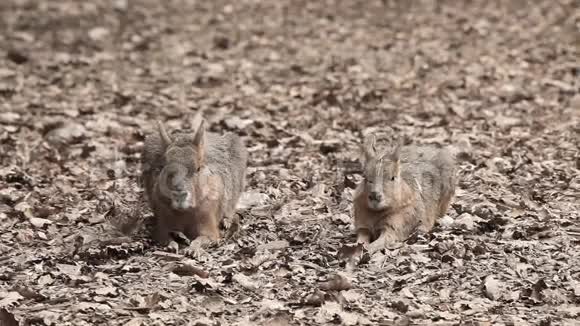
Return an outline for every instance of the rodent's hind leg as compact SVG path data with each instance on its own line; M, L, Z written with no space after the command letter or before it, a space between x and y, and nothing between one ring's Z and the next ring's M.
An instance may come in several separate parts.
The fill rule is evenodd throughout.
M239 224L239 215L235 212L237 212L236 206L232 204L232 206L224 208L225 212L224 210L223 216L219 223L223 228L228 229L233 225L235 225Z
M231 216L224 216L221 222L221 226L225 231L224 238L229 238L231 237L239 231L240 227L240 216L235 213Z
M209 246L211 243L219 241L220 237L219 224L221 212L217 203L211 203L211 202L198 211L195 216L196 220L195 225L197 233L195 238L184 251L184 254L188 256L198 257L205 252L205 248Z
M440 201L439 210L439 216L442 216L446 214L452 200L455 194L455 192L453 191L449 191L443 195Z
M432 229L435 223L435 219L433 218L429 218L431 219L424 220L417 226L416 231L416 232L425 234L429 233Z
M367 246L367 250L371 255L376 252L380 251L386 247L387 243L394 241L392 234L383 230L377 238Z

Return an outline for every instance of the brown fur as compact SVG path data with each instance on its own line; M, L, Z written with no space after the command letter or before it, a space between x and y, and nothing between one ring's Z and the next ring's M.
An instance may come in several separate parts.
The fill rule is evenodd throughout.
M230 134L222 135L206 132L204 120L197 116L198 123L192 123L197 127L192 133L180 131L169 135L160 122L157 132L148 136L145 143L143 158L143 178L146 195L155 216L154 239L162 245L169 243L171 230L184 233L188 238L216 241L220 239L219 225L224 217L234 217L237 203L245 185L245 179L247 159L247 152L240 139L236 135Z
M172 231L178 231L182 232L190 239L195 239L199 237L205 237L215 242L220 239L219 225L223 216L220 203L223 199L223 184L219 177L211 177L205 184L208 191L196 199L197 203L202 203L197 207L184 211L177 211L171 208L167 200L159 191L157 185L152 187L153 195L149 196L151 205L156 217L156 221L153 236L156 241L162 244L166 244L169 240L169 233Z
M423 146L410 146L404 147L398 146L393 150L380 153L376 150L374 135L365 140L364 153L365 180L360 183L355 192L354 199L354 224L357 235L357 241L366 245L371 244L370 250L376 250L382 248L385 243L405 240L413 232L417 229L423 232L429 232L438 218L445 214L455 193L456 181L456 165L453 153L449 148L438 149L433 147ZM369 196L372 192L376 195Z

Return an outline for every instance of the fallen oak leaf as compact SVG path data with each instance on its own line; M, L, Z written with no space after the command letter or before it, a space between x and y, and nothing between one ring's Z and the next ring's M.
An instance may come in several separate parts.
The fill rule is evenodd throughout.
M570 282L570 286L572 289L575 297L580 297L580 282L573 280L571 280Z
M242 119L237 116L233 116L233 117L228 118L223 121L227 128L231 130L243 130L254 123L254 121L250 119Z
M320 288L324 290L331 291L337 291L348 290L352 288L352 284L348 278L344 274L339 272L334 275L327 281L320 284Z
M488 299L493 300L497 300L501 295L501 290L499 282L492 276L494 275L490 275L485 278L483 285L485 291L485 295Z
M325 323L329 321L334 320L337 315L342 311L342 308L339 303L331 301L328 301L323 304L320 309L317 316L316 321L320 324Z
M23 216L27 218L32 225L33 226L37 228L41 228L45 226L53 223L52 221L44 218L39 218L34 216L32 212L32 206L26 202L24 201L19 203L14 206L14 209L19 212L22 213Z
M241 273L239 273L234 275L232 279L246 289L251 290L258 290L260 286L249 277Z
M325 296L326 294L322 291L318 289L317 288L314 292L305 298L304 303L305 305L316 306L321 306L325 301Z
M18 292L23 298L30 299L37 301L42 301L46 300L46 297L33 289L19 284L17 284L13 286L11 290L14 291Z
M140 326L145 325L145 318L133 318L128 322L122 325L125 326Z
M221 283L217 282L211 278L210 277L206 278L202 278L198 275L194 275L193 277L193 281L191 285L192 289L196 291L197 292L203 292L201 293L207 292L210 290L215 290L219 289L222 285Z
M184 258L184 256L180 254L177 254L160 251L156 251L152 253L152 255L161 259L169 261L178 261Z
M338 259L347 261L353 263L359 263L363 263L362 259L364 251L364 246L361 242L356 244L350 244L344 245L339 249L338 254Z
M63 264L57 264L56 266L60 273L64 274L68 276L80 276L81 274L81 267L83 267L79 265Z
M127 306L119 307L120 309L133 311L137 311L140 313L147 313L151 310L157 307L162 298L162 297L157 291L145 297L138 295L130 299L130 303L135 306Z
M279 250L287 248L289 246L289 242L285 240L276 240L278 241L273 241L263 244L258 245L257 247L257 251L259 251L264 250L262 251L271 250Z
M173 265L170 270L172 272L180 276L191 276L196 275L202 278L208 278L209 276L209 272L205 271L199 267L195 266L190 262L184 262L186 263L181 263Z
M108 311L113 309L107 304L92 302L81 302L77 304L76 303L75 308L76 310L81 312L85 312Z
M31 218L30 216L29 221L33 226L37 228L41 228L45 226L46 225L52 224L52 221L51 221L47 219L32 217Z
M118 295L118 290L116 287L110 286L105 287L99 288L95 290L95 293L102 296L107 296L114 297Z
M0 293L0 308L9 307L15 304L19 301L25 298L17 292L15 291L9 291L11 292L6 292Z

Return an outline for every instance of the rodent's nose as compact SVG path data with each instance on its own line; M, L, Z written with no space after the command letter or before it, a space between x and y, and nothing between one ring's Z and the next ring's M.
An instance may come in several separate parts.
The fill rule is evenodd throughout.
M174 191L172 194L172 205L174 209L183 210L193 207L193 202L192 202L190 194L186 191Z
M179 200L183 200L187 198L188 193L185 191L175 191L174 193L174 197Z
M186 193L184 189L185 189L185 188L182 183L176 183L175 185L174 183L174 188L177 193L182 193L180 194Z
M371 191L368 196L370 200L375 201L379 201L381 197L381 194L379 192L375 191Z

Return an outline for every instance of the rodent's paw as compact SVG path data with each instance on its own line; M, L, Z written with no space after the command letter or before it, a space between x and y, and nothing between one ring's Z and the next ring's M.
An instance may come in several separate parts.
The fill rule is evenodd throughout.
M225 218L223 222L222 221L223 226L226 230L224 238L230 238L234 236L240 230L240 226L239 217L235 216L236 217L229 218Z
M183 252L185 256L186 256L198 259L207 254L208 253L204 250L211 242L210 238L204 237L197 237L195 240L191 241L190 245L186 248L185 248Z
M380 251L384 249L390 249L394 248L392 246L397 244L398 243L398 239L392 234L388 232L385 232L378 238L367 246L367 250L371 255L376 252Z
M170 241L168 245L166 246L165 247L166 250L170 252L175 253L177 254L179 250L179 245L174 241Z
M357 243L353 245L343 245L340 249L338 255L339 259L345 262L346 268L348 270L353 270L356 266L367 263L370 259L368 252L364 250L367 244Z
M358 238L357 236L356 244L361 246L366 247L370 244L369 237L367 237L359 236Z
M432 230L433 226L427 226L423 224L420 224L416 229L414 233L419 236L426 236Z
M193 259L198 259L202 257L203 255L207 253L202 246L198 243L192 242L188 247L183 250L183 254L188 257L195 258Z
M232 228L239 228L239 217L238 215L234 213L232 216L225 216L222 221L222 226L223 224L224 229L228 230Z
M357 238L355 242L354 243L355 245L360 246L366 249L371 242L369 239L365 239Z
M371 255L375 253L384 249L385 247L385 243L384 239L380 239L380 238L375 241L367 245L367 250Z

